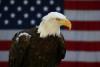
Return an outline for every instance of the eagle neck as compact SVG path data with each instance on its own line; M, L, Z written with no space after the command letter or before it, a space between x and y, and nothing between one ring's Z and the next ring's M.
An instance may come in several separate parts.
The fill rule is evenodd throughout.
M53 35L51 36L60 36L60 27L57 23L56 25L56 22L41 22L39 26L38 27L38 33L39 33L41 38L45 38L45 37Z

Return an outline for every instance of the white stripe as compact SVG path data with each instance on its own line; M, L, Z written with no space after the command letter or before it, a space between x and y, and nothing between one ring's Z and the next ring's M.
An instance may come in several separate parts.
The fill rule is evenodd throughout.
M62 33L66 41L67 40L70 40L73 41L71 40L76 41L100 41L100 31L73 31L61 30ZM11 40L16 32L21 31L19 30L0 30L0 40Z
M100 52L99 51L95 52L97 51L93 52L90 52L80 51L66 51L66 55L64 59L62 60L65 61L73 61L86 62L100 62Z
M9 52L7 51L0 51L0 61L8 61Z
M100 41L100 31L69 31L63 30L61 31L65 39L65 40L78 41Z
M19 30L0 30L0 40L11 40L16 32L21 31Z
M95 52L97 51L93 52L90 52L80 51L66 51L66 55L64 59L62 60L65 61L75 61L88 62L100 62L100 52L99 51ZM8 61L9 57L9 52L7 51L0 51L0 61Z
M65 10L64 13L70 20L75 21L100 21L100 10Z

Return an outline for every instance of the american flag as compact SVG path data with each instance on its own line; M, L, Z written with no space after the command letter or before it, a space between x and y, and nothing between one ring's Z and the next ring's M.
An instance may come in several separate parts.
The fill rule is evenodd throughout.
M0 0L0 67L8 67L8 59L9 51L8 53L11 44L11 40L15 33L21 30L26 28L30 28L34 26L39 25L39 23L41 20L41 18L49 12L53 11L57 11L63 13L64 13L65 16L71 20L73 26L72 27L72 31L67 31L64 29L63 28L61 32L63 33L66 43L66 55L64 59L62 61L60 65L60 67L100 67L100 0L64 0Z

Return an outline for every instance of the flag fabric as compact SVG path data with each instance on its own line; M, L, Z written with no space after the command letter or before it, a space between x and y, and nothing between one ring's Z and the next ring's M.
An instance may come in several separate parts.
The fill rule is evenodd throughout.
M34 26L39 25L40 22L42 17L48 13L49 12L53 11L57 11L63 13L63 1L61 0L58 1L54 0L44 1L46 0L28 0L30 1L26 0L0 0L0 23L1 21L0 25L0 29L22 29L29 28Z
M64 13L65 16L71 20L72 24L72 31L67 31L64 29L61 30L62 34L63 33L65 41L66 55L64 59L62 61L60 65L60 67L100 67L100 25L100 5L99 7L100 1L98 0L61 0L0 0L0 67L8 67L8 63L9 49L11 45L11 40L15 33L23 29L28 28L34 27L35 26L40 24L38 23L42 20L40 19L49 12L53 11L57 11L63 13Z
M72 22L72 31L70 32L71 31L65 32L67 31L62 31L66 41L66 51L67 49L65 59L63 61L61 65L61 67L100 67L100 25L99 27L100 23L100 8L99 3L100 5L100 0L65 0L64 3L64 13Z

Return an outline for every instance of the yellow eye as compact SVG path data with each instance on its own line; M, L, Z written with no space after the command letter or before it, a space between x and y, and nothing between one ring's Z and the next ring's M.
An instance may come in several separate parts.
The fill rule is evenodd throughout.
M62 19L56 18L57 21L60 21Z

